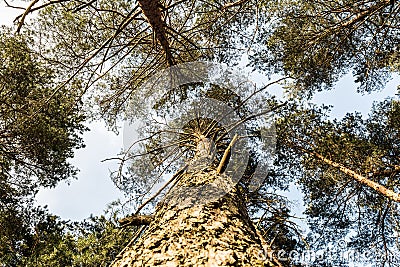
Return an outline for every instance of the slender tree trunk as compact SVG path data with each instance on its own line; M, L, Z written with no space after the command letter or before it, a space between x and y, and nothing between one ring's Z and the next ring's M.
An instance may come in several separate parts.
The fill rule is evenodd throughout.
M205 138L200 138L195 159L197 165L182 174L176 188L183 188L180 195L173 202L166 199L157 206L153 219L144 233L136 242L126 248L114 262L112 267L123 266L243 266L281 266L278 262L269 260L268 249L265 241L250 220L239 189L235 185L231 191L222 197L204 204L189 203L183 204L177 199L196 200L196 195L183 196L185 188L210 183L218 177L230 179L222 174L217 174L216 169L200 165L208 162L203 158L210 158L210 154L204 152L211 147Z
M331 166L338 169L345 174L351 177L360 183L369 187L391 200L396 202L400 202L400 194L390 189L385 187L374 181L369 179L366 177L359 174L348 168L343 165L333 161L325 157L318 153L314 152L309 152L317 158L321 160ZM392 171L388 171L389 174L394 173L400 171L400 167L399 166L395 166ZM380 172L383 174L386 172Z
M167 62L169 66L175 65L174 63L169 43L167 36L166 25L161 12L160 8L161 4L159 0L138 0L138 1L143 13L147 19L153 30L154 31L155 39L159 41L165 53Z

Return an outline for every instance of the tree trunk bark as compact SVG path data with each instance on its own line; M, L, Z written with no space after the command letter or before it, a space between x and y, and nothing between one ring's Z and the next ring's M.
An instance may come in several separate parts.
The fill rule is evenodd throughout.
M202 134L195 134L197 146L195 154L186 171L176 177L177 183L157 206L155 214L146 231L137 242L128 245L111 266L116 267L145 266L272 266L281 266L277 261L267 260L269 250L266 243L253 224L249 217L239 188L231 180L228 176L222 173L214 166L215 148L213 141ZM235 139L233 137L232 146Z
M113 267L144 266L282 266L268 256L268 246L251 221L238 188L234 187L231 191L221 198L202 205L180 205L176 202L164 201L157 206L154 218L143 235L134 243L126 248L112 265ZM189 186L195 179L199 185L199 177L203 177L201 184L216 178L216 170L205 169L183 174L179 181L180 185Z
M167 36L166 26L165 22L162 17L162 14L160 8L161 4L159 0L138 0L138 1L143 13L147 19L152 28L154 32L155 37L160 43L165 53L167 62L169 66L173 66L174 63L169 43Z

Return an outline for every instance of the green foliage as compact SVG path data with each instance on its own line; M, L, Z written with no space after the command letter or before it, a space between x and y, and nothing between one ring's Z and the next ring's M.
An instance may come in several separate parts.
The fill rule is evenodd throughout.
M276 2L266 1L266 11L276 19L261 26L259 38L259 47L252 56L252 62L255 68L265 70L269 72L282 72L292 77L294 81L290 88L298 93L309 94L324 88L332 88L336 81L344 74L352 71L361 92L370 92L383 87L388 78L390 73L399 71L399 45L400 27L399 19L400 5L398 1L322 1L316 0L306 1L290 0Z
M309 241L316 249L320 249L328 244L345 238L349 240L348 247L360 251L373 251L376 255L380 255L389 262L389 258L398 255L399 250L396 233L399 229L399 203L395 203L373 189L358 182L351 176L344 173L337 168L318 159L313 153L317 153L358 173L392 190L396 191L400 186L399 180L400 170L400 156L398 148L400 144L400 129L399 125L400 117L399 101L390 99L376 104L367 119L363 119L360 114L348 114L341 120L327 120L328 108L302 107L292 103L289 109L284 111L278 126L282 151L290 157L282 158L283 162L293 175L297 175L298 179L297 183L301 185L306 205L306 214L308 218L311 230Z
M62 222L63 228L69 228L68 231L65 230L54 235L54 231L45 232L49 235L50 242L43 242L43 247L34 249L34 253L22 261L21 266L94 266L108 266L129 241L132 236L132 229L120 229L112 218L107 218L103 215L98 217L91 217L83 222L71 224L72 223Z
M0 232L2 239L2 244L6 244L6 247L0 247L0 263L3 266L29 266L34 267L67 266L108 266L129 241L132 237L133 229L129 227L125 229L119 228L114 214L107 212L103 215L95 217L92 216L88 219L81 222L72 223L67 221L62 221L59 217L49 214L46 209L38 208L30 206L26 213L26 218L9 217L3 219L10 220L4 223L2 216L0 222L6 228L1 228ZM19 236L15 236L9 241L19 240L13 244L3 242L8 235L3 232L11 226L11 221L13 227L17 227Z
M3 29L0 35L0 114L0 262L1 266L107 266L130 238L130 234L119 229L115 220L103 216L93 217L86 221L74 224L60 220L45 209L34 207L34 197L40 187L53 187L60 181L72 178L76 175L77 170L68 163L68 159L73 157L73 150L83 146L80 135L86 128L82 124L85 118L80 110L78 84L55 89L55 83L57 72L50 69L32 51L28 45L32 40L26 36L14 36L7 29Z
M0 93L0 112L1 116L0 123L0 147L1 181L5 182L9 179L13 179L11 183L29 191L24 193L31 194L35 189L28 186L54 186L57 182L74 176L77 171L66 161L73 156L73 149L83 147L82 141L79 134L86 129L82 124L84 117L78 110L78 104L73 90L60 89L55 91L53 82L55 73L43 64L32 52L28 46L29 39L18 36L12 36L6 32L0 34L0 84L2 89Z
M55 186L58 182L75 176L77 170L67 162L73 155L73 149L83 147L82 141L79 135L86 129L82 124L84 117L79 110L79 106L72 86L54 91L55 72L48 68L31 50L27 44L33 41L27 36L13 36L8 29L2 28L0 32L0 177L0 257L1 261L13 266L23 254L37 245L32 243L32 227L43 219L52 230L57 230L58 225L50 225L51 217L46 217L42 210L33 208L33 199L39 188Z

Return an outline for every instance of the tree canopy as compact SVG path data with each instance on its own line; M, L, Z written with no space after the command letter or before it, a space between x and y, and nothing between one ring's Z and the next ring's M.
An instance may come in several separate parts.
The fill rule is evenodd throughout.
M2 28L0 34L0 104L0 185L0 205L1 258L6 257L18 258L22 248L20 242L31 233L31 226L36 216L43 217L41 209L37 210L38 216L33 210L33 199L40 187L53 187L60 181L74 178L76 170L67 160L73 157L73 149L80 148L83 144L79 134L86 129L82 124L84 117L76 101L72 86L55 93L51 88L55 83L56 72L47 67L30 48L28 44L31 37L27 36L13 36L8 29Z
M128 237L123 236L112 219L97 218L78 235L71 225L56 218L41 209L34 210L30 204L39 187L50 187L75 175L76 171L66 160L74 155L72 150L83 146L79 134L86 129L82 124L86 115L93 119L103 119L114 129L118 120L132 116L141 117L183 115L188 111L173 109L191 99L206 98L226 104L239 120L251 152L239 187L249 213L260 231L273 249L284 251L328 248L341 240L346 240L346 248L376 253L367 259L376 262L375 256L379 254L381 264L395 266L399 252L400 107L398 97L394 96L374 105L366 119L355 111L339 120L329 119L329 107L312 105L307 102L315 92L334 88L337 81L345 74L352 73L361 94L382 89L393 74L399 73L400 3L392 0L360 1L327 1L309 0L261 1L243 0L233 1L95 1L63 1L33 1L16 20L16 33L3 29L0 39L0 109L1 224L3 228L1 260L11 264L21 264L21 240L34 240L34 233L54 234L38 252L30 253L31 265L84 264L92 266L110 262L116 247L120 249ZM127 195L136 196L134 208L149 195L152 187L162 175L178 171L177 164L195 158L194 147L199 135L209 137L216 145L215 166L225 158L234 137L229 135L233 122L224 124L203 114L186 123L179 133L173 124L156 123L149 118L138 150L119 156L123 163L130 163L113 174L112 178ZM278 81L293 97L282 101L263 93L269 86L263 87L261 96L245 92L255 89L240 85L242 95L214 83L197 82L176 86L156 100L159 80L153 80L153 91L145 91L143 86L163 69L190 62L213 62L236 66L243 63L244 56L249 67L268 76L278 75L282 78ZM250 190L249 181L258 166L267 161L254 145L260 143L260 125L254 122L256 112L267 107L274 113L276 132L276 156L257 190ZM304 215L309 227L308 237L303 234L292 216L290 202L281 192L296 184L303 192L306 211ZM75 256L86 245L90 253L103 252L101 257L89 259ZM337 266L346 262L327 260L314 262L315 266ZM179 77L201 74L201 69L189 74L179 68ZM8 221L20 223L22 231L16 231ZM24 242L34 252L37 241ZM26 20L32 13L38 14L30 21ZM150 199L155 206L160 197ZM93 244L103 245L104 250L96 248ZM68 263L60 263L59 259L67 259ZM42 221L48 230L40 228ZM9 258L11 250L16 256ZM35 224L39 230L31 229Z
M335 240L348 238L348 247L361 251L373 250L380 255L386 255L384 261L394 257L398 254L397 240L399 208L398 194L399 172L400 172L398 151L399 133L399 105L398 100L388 99L381 103L376 103L367 119L363 119L359 113L348 114L341 120L326 120L328 108L316 108L308 109L292 107L290 114L284 115L279 127L281 133L282 149L287 157L281 159L299 178L298 182L305 196L306 212L312 232L311 240L317 248ZM365 184L357 175L374 183L379 184L380 188ZM386 192L393 190L395 194L393 198Z
M399 37L400 29L398 1L303 1L292 1L280 1L275 4L267 2L268 12L272 12L277 19L268 24L260 25L259 47L252 57L252 61L256 67L271 72L284 72L293 78L292 90L309 94L325 88L332 88L340 77L348 72L352 72L355 82L359 84L358 90L363 93L382 89L393 72L399 72Z

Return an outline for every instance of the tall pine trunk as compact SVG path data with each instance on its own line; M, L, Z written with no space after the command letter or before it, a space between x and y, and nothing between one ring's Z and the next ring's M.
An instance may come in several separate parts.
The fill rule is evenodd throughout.
M180 177L171 198L167 197L158 204L153 219L142 236L123 251L111 266L115 267L146 266L281 266L277 261L265 261L269 257L267 244L255 227L250 219L245 206L239 186L231 186L231 190L222 197L213 199L213 192L209 190L209 196L201 192L197 195L187 188L199 188L203 185L208 185L216 181L221 181L226 184L217 185L218 189L229 184L229 177L223 174L217 174L216 168L212 166L212 148L210 140L203 136L199 136L196 153L191 165ZM199 196L203 199L199 202Z
M171 205L166 202L157 206L154 218L144 233L137 242L126 248L120 258L116 260L112 266L213 266L280 266L276 263L264 264L268 249L265 242L254 226L249 217L238 188L235 188L218 200L202 205L187 206ZM211 173L197 173L187 173L183 180L190 180L199 175L212 176Z

